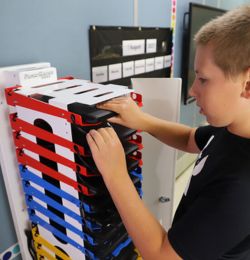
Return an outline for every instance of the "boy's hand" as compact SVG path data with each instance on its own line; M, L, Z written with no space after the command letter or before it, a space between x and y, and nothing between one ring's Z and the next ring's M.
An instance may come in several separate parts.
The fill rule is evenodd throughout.
M92 153L92 155L98 169L103 177L105 182L108 181L112 181L112 178L120 176L125 173L127 173L127 169L125 155L122 145L116 133L113 128L109 127L105 128L101 128L97 130L90 130L86 137L90 148Z
M97 105L97 108L109 110L116 112L118 115L115 117L109 119L108 121L114 123L115 123L134 129L142 129L142 121L141 123L144 114L140 108L138 106L131 98L131 97L126 96L122 97L121 97L113 99L104 103L100 104Z

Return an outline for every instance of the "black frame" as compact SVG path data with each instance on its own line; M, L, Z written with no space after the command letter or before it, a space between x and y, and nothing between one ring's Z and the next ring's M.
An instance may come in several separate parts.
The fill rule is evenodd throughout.
M217 17L220 11L221 15L225 13L227 11L226 10L200 4L194 3L189 3L189 12L188 12L184 14L183 23L183 32L182 65L182 85L183 101L185 105L190 103L194 101L194 98L190 97L188 93L191 86L190 84L191 82L190 78L194 72L193 66L190 65L194 63L194 56L192 56L192 50L194 50L194 45L193 38L194 34L192 34L193 24L192 25L193 12L194 8L200 8L204 10L208 10L216 12L214 17L211 17L211 19ZM186 19L188 15L188 23L186 26Z

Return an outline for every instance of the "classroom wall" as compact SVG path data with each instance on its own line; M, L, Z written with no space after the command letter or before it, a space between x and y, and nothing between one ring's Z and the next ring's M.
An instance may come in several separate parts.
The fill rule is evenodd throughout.
M90 79L88 31L89 25L146 26L169 27L171 16L171 0L107 0L103 1L97 0L75 0L71 1L65 0L27 0L23 1L15 0L0 0L0 66L6 66L45 61L49 62L58 69L59 76L72 75L79 78ZM16 242L16 238L10 213L5 189L2 176L0 169L0 254ZM188 9L189 0L177 0L177 12L175 38L175 62L174 77L180 77L182 26L183 15ZM181 122L193 125L199 125L203 120L198 113L194 103L187 106L182 105L181 110ZM242 3L250 3L250 0L241 1L227 0L206 0L197 0L192 2L201 3L227 9L231 9Z
M24 1L12 0L1 0L0 5L0 33L1 37L0 48L0 66L3 66L41 61L48 61L58 69L58 73L62 76L70 74L78 77L90 79L88 32L89 25L122 25L133 26L133 1L113 0L100 1L98 0L75 0L71 1L63 0L45 0L41 1L37 0L28 0Z

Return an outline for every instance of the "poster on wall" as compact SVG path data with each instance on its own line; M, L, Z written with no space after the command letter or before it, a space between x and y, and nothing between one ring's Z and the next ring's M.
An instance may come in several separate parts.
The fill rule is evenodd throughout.
M104 26L90 26L89 33L90 58L91 76L91 81L104 84L117 84L131 86L131 78L136 77L154 77L158 78L165 77L170 77L171 73L172 37L172 28L140 27L126 27Z

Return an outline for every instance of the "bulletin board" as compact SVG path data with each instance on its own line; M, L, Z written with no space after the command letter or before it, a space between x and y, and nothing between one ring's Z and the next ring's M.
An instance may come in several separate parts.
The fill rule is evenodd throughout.
M90 59L91 75L91 79L93 82L105 84L118 84L130 86L132 77L140 78L142 77L153 78L170 77L171 73L172 32L172 28L139 27L125 27L103 26L90 26L89 33Z

